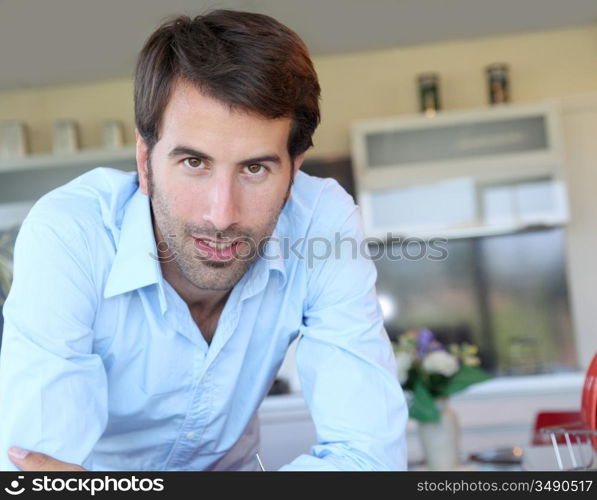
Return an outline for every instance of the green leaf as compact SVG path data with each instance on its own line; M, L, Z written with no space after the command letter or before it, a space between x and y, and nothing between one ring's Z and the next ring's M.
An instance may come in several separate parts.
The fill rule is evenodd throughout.
M459 370L442 389L440 394L443 396L448 396L460 391L474 384L487 380L491 378L489 374L480 368L463 365Z
M440 420L440 412L439 412L432 396L422 381L416 380L414 384L413 395L409 407L409 416L414 419L423 422L436 422Z

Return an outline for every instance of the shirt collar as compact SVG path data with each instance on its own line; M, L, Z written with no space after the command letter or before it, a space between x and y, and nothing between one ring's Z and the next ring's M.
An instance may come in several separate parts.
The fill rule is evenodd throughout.
M159 283L162 279L161 270L157 256L157 250L152 223L150 206L148 197L137 189L126 206L121 228L115 256L104 291L104 298L108 298L153 284Z
M280 243L280 232L275 228L263 251L263 256L256 260L247 271L248 275L241 296L242 301L258 293L265 288L271 274L270 271L274 270L280 273L279 289L283 288L286 282L286 268Z

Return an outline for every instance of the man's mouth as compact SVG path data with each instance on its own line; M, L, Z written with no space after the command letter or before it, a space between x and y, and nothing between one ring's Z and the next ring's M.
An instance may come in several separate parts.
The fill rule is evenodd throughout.
M218 243L207 240L200 240L202 239L198 240L202 243L206 244L212 248L218 249L219 250L231 247L234 243Z
M238 255L238 248L243 242L240 240L226 242L210 240L201 238L194 238L195 247L206 257L212 260L219 260L224 261L232 259Z

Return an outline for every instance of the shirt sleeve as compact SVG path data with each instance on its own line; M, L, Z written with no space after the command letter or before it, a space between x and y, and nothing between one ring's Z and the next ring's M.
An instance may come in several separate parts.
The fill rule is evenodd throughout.
M312 244L311 258L312 267L308 283L307 302L297 347L296 359L300 382L316 428L318 444L311 448L311 455L302 455L279 470L406 470L406 441L405 434L408 412L404 396L397 378L395 360L389 339L383 325L383 319L375 291L376 268L369 256L364 238L360 213L356 207L338 232L330 236L330 244L322 242L318 252ZM324 246L332 251L322 251Z
M91 451L107 425L107 379L101 357L93 352L93 325L98 299L91 273L91 258L80 230L50 227L45 221L25 220L15 244L14 277L12 287L4 307L5 322L0 357L0 407L2 414L0 429L0 470L17 470L7 456L7 449L13 445L47 454L60 460L92 469Z

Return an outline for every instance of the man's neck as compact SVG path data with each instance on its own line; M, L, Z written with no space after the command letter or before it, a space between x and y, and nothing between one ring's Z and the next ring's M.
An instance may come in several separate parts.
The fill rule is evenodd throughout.
M160 262L163 277L174 289L178 294L187 304L190 310L197 312L202 316L209 316L212 312L220 310L232 290L205 290L197 288L184 277L176 265L173 261Z

